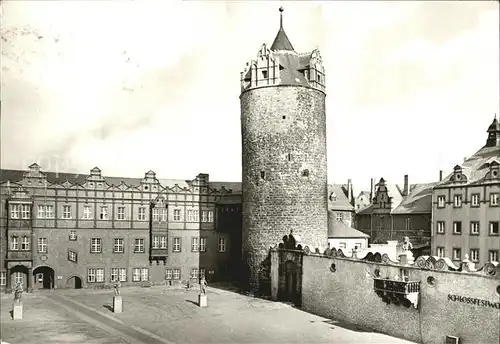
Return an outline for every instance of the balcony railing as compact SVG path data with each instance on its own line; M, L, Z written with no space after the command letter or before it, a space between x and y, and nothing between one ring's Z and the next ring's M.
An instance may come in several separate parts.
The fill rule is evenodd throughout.
M374 278L374 289L378 296L381 297L384 302L388 303L392 303L398 305L403 305L409 308L412 304L416 309L418 305L418 299L420 292L420 282L416 281L403 281L384 279Z
M7 260L21 261L26 260L32 260L32 252L30 251L8 251L7 254Z
M151 249L151 258L156 259L163 259L167 257L168 255L168 249Z

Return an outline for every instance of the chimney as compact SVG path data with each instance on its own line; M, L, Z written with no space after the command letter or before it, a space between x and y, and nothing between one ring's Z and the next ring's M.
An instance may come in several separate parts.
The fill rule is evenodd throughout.
M371 178L371 182L370 197L370 203L372 203L372 201L375 196L375 182L374 178Z
M443 172L441 169L439 172L439 181L442 181L443 177Z
M404 183L403 196L408 196L409 192L408 177L408 175L404 175Z
M351 205L353 205L353 197L352 184L352 180L350 179L348 179L347 188L347 194L348 200Z

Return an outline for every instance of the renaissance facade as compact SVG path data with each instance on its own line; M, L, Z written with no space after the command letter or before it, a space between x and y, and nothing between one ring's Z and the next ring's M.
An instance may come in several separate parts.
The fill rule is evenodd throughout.
M153 171L147 172L143 179L104 177L98 168L91 169L90 175L43 172L37 164L32 164L27 171L1 170L0 190L1 196L0 219L1 241L0 264L0 288L7 290L20 281L25 289L52 288L74 288L100 286L117 282L124 284L153 284L196 280L205 274L208 280L233 279L232 273L237 269L235 262L240 262L241 232L241 183L225 183L209 182L209 174L199 174L194 180L159 180Z

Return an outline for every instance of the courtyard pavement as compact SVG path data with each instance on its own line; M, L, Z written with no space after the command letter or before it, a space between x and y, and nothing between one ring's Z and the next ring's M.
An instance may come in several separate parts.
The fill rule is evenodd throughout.
M1 340L10 344L29 344L33 343L114 344L128 343L132 344L211 343L303 343L402 344L411 342L368 331L310 314L283 303L264 300L238 294L230 291L212 288L208 290L208 308L201 308L197 306L198 290L194 289L188 291L177 288L154 287L148 288L133 287L120 289L123 300L123 313L117 314L112 313L113 290L68 290L40 291L23 295L24 315L22 320L13 321L11 315L13 295L1 295Z

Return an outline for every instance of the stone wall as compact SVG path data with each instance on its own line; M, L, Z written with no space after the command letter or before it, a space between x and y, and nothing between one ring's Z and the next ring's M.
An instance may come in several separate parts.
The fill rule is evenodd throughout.
M327 171L325 97L323 92L305 87L280 86L256 88L246 91L241 96L243 208L243 258L248 264L251 288L258 289L269 282L269 246L278 241L292 230L306 242L322 247L327 247Z
M323 316L348 322L376 331L424 344L443 344L447 335L459 337L462 344L471 343L498 343L500 336L500 265L496 262L490 262L476 271L465 261L456 266L448 259L436 259L436 257L420 257L413 263L393 262L385 255L368 253L365 257L345 257L341 251L326 250L324 254L312 254L306 246L303 251L294 253L302 256L302 309ZM391 294L374 290L382 283L386 283L387 279L403 285L410 284L418 285L419 291L415 298L407 296L401 303L385 296ZM280 289L284 287L277 282L272 281ZM271 250L275 252L284 251L282 248Z

